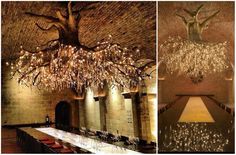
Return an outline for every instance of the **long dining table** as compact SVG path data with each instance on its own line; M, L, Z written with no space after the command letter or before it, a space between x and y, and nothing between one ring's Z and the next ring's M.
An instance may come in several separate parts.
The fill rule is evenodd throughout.
M100 154L116 153L117 154L138 154L141 152L138 152L122 147L107 143L100 140L94 139L76 134L57 129L51 127L48 127L44 128L37 128L35 129L50 136L61 140L65 142L69 143L73 145L84 149L89 151L93 153Z

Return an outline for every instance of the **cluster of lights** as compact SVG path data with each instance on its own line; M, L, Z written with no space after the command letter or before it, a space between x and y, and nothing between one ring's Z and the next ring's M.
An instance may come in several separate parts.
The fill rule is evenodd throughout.
M179 123L174 126L166 127L165 126L164 131L160 130L159 132L159 136L163 139L161 145L160 143L159 148L160 152L167 152L165 151L172 152L223 152L226 145L229 144L229 140L220 132L213 127L215 126L211 126L205 123ZM228 130L228 134L230 134L230 130Z
M186 75L191 78L198 78L208 74L217 73L221 72L228 68L229 62L227 54L228 51L226 42L222 43L194 42L196 41L187 40L180 37L169 37L164 43L160 45L160 51L162 51L163 56L159 59L166 64L166 68L167 72L171 74L176 73L179 75Z
M98 87L103 88L105 82L111 86L126 87L130 88L131 86L138 85L146 76L151 77L147 73L143 73L141 69L138 68L137 60L140 54L138 49L133 51L126 48L122 48L120 45L111 43L112 41L111 36L109 36L108 40L99 43L94 50L79 48L68 45L60 44L58 49L45 52L42 51L38 48L37 52L33 52L27 51L22 48L20 52L21 56L13 63L6 62L6 65L10 65L12 71L11 73L13 77L17 72L19 76L18 81L21 84L37 86L39 89L43 88L49 90L62 90L66 88L72 88L78 92L82 92L83 88L92 87L90 88Z

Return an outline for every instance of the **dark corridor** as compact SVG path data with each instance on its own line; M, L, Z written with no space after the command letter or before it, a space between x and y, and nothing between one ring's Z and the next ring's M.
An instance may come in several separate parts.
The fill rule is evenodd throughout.
M62 101L58 103L55 109L55 122L56 128L68 131L70 127L70 118L71 108L68 102L64 101Z

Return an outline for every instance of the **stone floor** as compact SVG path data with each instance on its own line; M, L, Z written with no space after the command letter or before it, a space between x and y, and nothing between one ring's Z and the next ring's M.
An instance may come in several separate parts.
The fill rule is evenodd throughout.
M1 131L1 153L23 153L22 149L17 145L16 140L16 130L14 129L2 128Z

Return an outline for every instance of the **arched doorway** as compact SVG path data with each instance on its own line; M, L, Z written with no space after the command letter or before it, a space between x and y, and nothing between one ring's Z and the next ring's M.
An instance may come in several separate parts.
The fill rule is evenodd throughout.
M68 131L70 128L70 122L71 112L71 108L69 103L65 101L60 101L57 105L55 109L55 124L56 128Z

